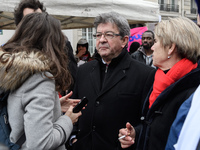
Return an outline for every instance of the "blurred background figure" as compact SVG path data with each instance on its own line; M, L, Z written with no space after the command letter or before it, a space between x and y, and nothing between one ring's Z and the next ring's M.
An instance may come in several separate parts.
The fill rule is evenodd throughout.
M132 58L137 60L141 62L146 64L147 65L155 68L155 66L153 64L152 54L153 52L151 49L152 45L153 47L154 41L154 33L150 30L145 31L142 35L142 44L141 46L137 51L132 54L131 53Z
M129 53L130 55L136 51L138 51L136 50L140 47L140 43L138 42L133 42L133 44L132 42L129 50Z
M77 65L79 66L87 62L92 60L90 53L88 50L88 43L86 39L81 38L78 42L77 45L76 55L75 57L77 61Z

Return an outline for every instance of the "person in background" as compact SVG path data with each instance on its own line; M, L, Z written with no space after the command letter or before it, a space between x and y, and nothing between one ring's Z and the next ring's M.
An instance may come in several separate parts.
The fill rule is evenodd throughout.
M126 124L126 128L120 129L118 137L120 137L124 134L126 138L120 139L122 149L129 147L135 143L137 146L137 150L161 150L165 149L165 148L170 130L170 128L174 120L181 105L196 89L200 83L200 69L197 64L198 58L200 55L200 30L196 24L188 18L182 17L178 17L176 18L169 18L169 20L163 20L156 25L155 32L155 42L151 49L153 50L153 65L158 67L155 76L153 87L150 91L145 101L141 118L142 123L140 127L134 127L129 123Z
M148 92L153 83L153 78L155 73L155 69L132 59L127 50L127 46L130 33L130 28L127 20L119 14L115 12L111 12L109 13L102 13L95 18L94 25L97 32L93 35L96 39L96 46L97 54L95 55L95 59L82 65L78 68L77 76L72 98L81 98L85 96L88 98L87 108L83 111L79 121L74 127L74 132L78 133L72 145L72 150L115 150L119 145L117 133L127 120L136 125L140 122L141 107Z
M88 45L89 47L87 40L82 38L82 39L79 40L77 44L77 48L75 58L77 59L77 63L78 67L83 64L87 62L92 60L90 53L88 50Z
M46 8L44 7L43 3L42 3L38 0L21 0L19 4L15 7L14 14L14 18L16 26L18 25L24 16L30 13L39 12L39 13L46 12ZM70 42L66 36L65 35L66 41L65 54L67 54L69 58L69 63L68 67L73 78L73 81L68 91L68 92L72 91L74 85L76 73L77 71L77 63L74 57L73 50ZM61 96L64 96L66 93L66 91L62 91L60 92Z
M154 43L154 33L150 30L148 30L146 31L142 34L142 44L140 48L135 52L132 55L131 53L132 58L137 60L141 62L146 64L147 65L155 68L155 67L152 62L153 62L152 57L153 50L152 52L151 48Z
M129 53L130 55L136 51L137 51L140 46L140 43L136 42L132 42L130 48L129 49Z
M14 34L10 40L0 49L0 86L1 92L10 91L7 102L9 121L11 128L10 139L14 144L24 133L26 139L21 148L21 150L33 149L36 150L48 149L65 150L65 144L72 130L73 125L81 114L81 112L76 113L72 113L73 106L70 106L63 116L62 114L58 95L58 91L67 90L71 83L71 76L69 70L67 70L67 55L63 55L65 44L65 38L61 30L61 26L59 21L46 13L32 13L25 16L18 25Z

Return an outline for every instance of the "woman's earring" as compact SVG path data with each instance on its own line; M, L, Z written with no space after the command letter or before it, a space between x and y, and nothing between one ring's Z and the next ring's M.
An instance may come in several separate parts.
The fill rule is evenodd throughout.
M168 58L169 59L172 57L169 55Z

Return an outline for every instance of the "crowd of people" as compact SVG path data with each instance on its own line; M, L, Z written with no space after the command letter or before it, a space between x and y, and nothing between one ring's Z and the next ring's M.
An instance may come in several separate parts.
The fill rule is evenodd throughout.
M89 45L87 40L82 38L78 41L75 54L69 40L62 32L60 22L47 13L43 3L37 0L21 0L14 12L16 27L15 33L0 49L0 95L9 91L9 95L7 100L8 118L11 130L9 138L12 143L16 143L24 137L19 146L21 150L98 150L189 150L200 150L200 130L198 126L199 114L200 70L199 64L200 52L200 28L190 19L183 17L176 17L160 21L155 27L155 31L147 30L142 35L142 44L134 42L129 53L127 47L129 41L130 29L128 21L121 15L115 12L102 13L94 18L95 35L93 35L96 40L95 53L92 57L88 49ZM77 113L73 113L73 109L84 96L89 100L82 110ZM0 149L5 150L9 149L4 143L0 143Z

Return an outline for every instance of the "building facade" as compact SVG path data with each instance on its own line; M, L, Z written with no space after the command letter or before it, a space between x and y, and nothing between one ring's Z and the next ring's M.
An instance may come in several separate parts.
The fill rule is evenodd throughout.
M158 4L160 5L160 14L162 19L168 19L166 18L171 17L184 16L194 21L195 23L197 20L197 6L195 2L195 0L158 0Z
M148 1L155 2L159 4L160 6L160 19L163 20L167 19L169 17L174 17L183 16L187 17L192 20L196 23L197 21L197 7L195 1L196 0L145 0ZM95 31L94 28L86 28L84 29L76 29L72 31L73 33L73 39L71 39L72 46L74 50L75 53L76 49L76 44L80 38L86 38L89 44L89 50L91 54L93 54L95 50L95 40L92 35L96 32ZM145 26L147 26L149 30L154 30L155 23L146 23Z

